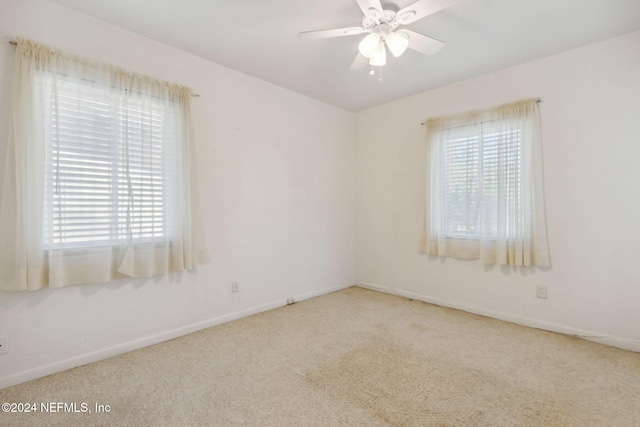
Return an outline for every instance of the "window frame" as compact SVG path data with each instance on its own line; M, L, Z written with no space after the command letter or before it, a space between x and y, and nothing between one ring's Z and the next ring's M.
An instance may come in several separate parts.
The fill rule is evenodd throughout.
M521 180L522 170L522 129L518 128L514 130L504 131L489 128L486 132L484 127L498 124L502 122L506 123L514 120L508 117L503 119L483 120L458 125L454 127L441 130L437 133L443 134L453 131L460 131L465 128L477 128L477 132L461 132L466 137L452 137L448 138L441 136L436 138L441 146L442 150L446 153L450 145L462 142L463 148L468 148L470 143L477 145L476 154L473 159L477 158L478 170L476 174L480 183L475 193L477 198L482 198L489 193L486 187L479 188L485 183L485 168L491 157L484 154L488 151L499 151L502 137L512 139L513 135L505 135L509 133L518 133L515 141L509 141L509 144L515 144L514 149L510 150L504 158L516 152L515 159L509 159L508 163L498 154L493 154L496 158L493 166L497 169L511 167L515 167L516 171L512 174L517 177L518 197L517 203L522 204ZM460 240L491 241L497 241L498 237L497 228L488 233L478 232L474 230L455 232L449 228L451 217L451 204L449 200L452 192L448 187L442 191L443 195L441 202L444 206L443 210L447 213L447 226L443 233L447 239ZM450 175L446 176L446 172L453 164L450 157L446 163L441 165L443 172L441 176L442 181L449 183ZM465 169L457 173L469 177L469 163L467 160ZM500 177L495 177L495 194L499 185ZM474 193L467 191L462 194L468 201L469 192L473 198ZM461 184L466 188L470 186L468 181L462 180ZM469 201L462 210L466 212L469 208ZM505 239L515 239L514 235L507 235ZM480 212L483 209L479 206L476 211ZM469 222L461 224L469 227ZM478 204L482 204L484 200L480 200ZM447 158L447 153L442 155ZM496 211L492 212L497 215Z
M115 143L111 137L101 142L108 144L110 152L105 167L109 176L110 215L105 223L109 225L108 235L101 239L93 239L88 236L74 237L65 237L62 231L64 224L52 224L53 231L47 221L48 216L47 209L56 204L57 191L50 192L46 189L44 194L43 237L44 249L81 250L87 248L128 244L158 243L171 245L173 238L170 216L170 205L175 196L166 192L176 191L174 184L170 182L175 176L175 160L170 162L167 150L176 150L179 143L174 136L178 113L174 101L170 107L174 110L169 113L165 111L155 114L143 110L142 103L155 102L154 107L163 110L167 108L166 102L152 95L127 90L124 98L116 102L108 84L95 82L84 78L48 72L43 72L40 78L47 80L45 84L57 85L51 88L51 103L46 107L52 123L51 130L51 143L47 148L45 183L45 189L59 187L60 183L53 178L55 169L60 166L60 157L57 153L66 148L62 145L71 141L60 141L61 129L53 125L55 118L59 118L60 110L60 92L65 84L70 84L83 87L95 94L101 92L103 96L99 101L77 97L74 101L103 102L105 110L109 112L109 116L101 118L110 125L116 124L129 131L132 122L131 114L138 115L140 127L145 128L142 116L154 116L154 120L162 120L161 127L167 126L145 140L152 145L161 146L161 163L165 165L160 172L155 174L164 182L161 190L160 205L154 204L153 208L151 226L155 228L157 223L155 219L158 212L162 219L160 225L162 232L141 233L129 232L122 219L124 215L122 210L127 208L127 198L121 195L126 193L127 179L126 174L130 175L132 170L123 171L123 163L129 161L115 155L113 147ZM130 198L130 204L142 206L141 197L145 189L139 182L139 192ZM154 172L149 168L145 168L141 165L146 161L140 157L139 178L141 183L144 179L143 175ZM77 126L82 127L87 120L95 120L99 116L95 114L84 118L78 117ZM60 201L58 222L63 221L64 211L70 205ZM130 135L125 142L119 142L126 151L131 150ZM80 145L88 139L78 137L75 144ZM95 229L97 222L91 222L86 228ZM114 169L120 179L113 182ZM84 176L94 178L98 175L90 172ZM68 91L66 96L70 96L72 92ZM109 134L113 129L106 129ZM173 140L166 141L167 136ZM131 186L131 175L128 184ZM169 117L169 123L164 122ZM167 141L171 147L166 147ZM97 161L95 157L89 160ZM144 225L144 220L138 223ZM142 143L146 141L135 141Z

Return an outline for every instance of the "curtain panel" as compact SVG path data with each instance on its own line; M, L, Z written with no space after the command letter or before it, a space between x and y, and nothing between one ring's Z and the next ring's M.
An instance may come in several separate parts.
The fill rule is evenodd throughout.
M208 253L199 211L196 177L196 155L190 108L191 92L189 88L140 75L73 55L24 39L17 39L10 125L0 209L0 290L35 290L47 287L56 288L76 284L103 283L126 277L141 278L194 268L208 263Z
M448 116L431 118L426 121L427 147L426 203L424 229L421 238L421 250L427 254L465 259L481 259L484 263L517 266L550 266L550 261L547 241L543 189L542 159L539 122L538 99L527 99L487 109Z

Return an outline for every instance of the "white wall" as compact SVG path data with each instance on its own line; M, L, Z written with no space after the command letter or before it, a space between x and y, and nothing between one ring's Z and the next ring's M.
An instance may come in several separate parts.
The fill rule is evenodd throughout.
M202 96L193 101L199 160L200 184L208 242L213 263L194 272L144 280L126 280L104 285L75 286L59 290L15 293L0 292L0 336L9 335L9 354L0 355L0 388L169 338L213 324L284 304L287 297L304 298L353 284L354 255L354 194L353 187L355 115L275 86L63 8L40 0L0 0L0 168L4 165L14 47L7 42L20 35L71 52L191 87ZM240 292L231 294L231 280L240 281Z
M610 344L640 350L640 189L640 31L631 34L428 92L358 113L356 152L356 280L370 287L538 327L583 335L593 335ZM540 97L548 230L553 267L546 269L505 269L484 266L481 262L431 258L418 252L418 244L424 210L425 130L420 124L428 117L492 106L528 97ZM535 286L548 285L548 299L535 299Z

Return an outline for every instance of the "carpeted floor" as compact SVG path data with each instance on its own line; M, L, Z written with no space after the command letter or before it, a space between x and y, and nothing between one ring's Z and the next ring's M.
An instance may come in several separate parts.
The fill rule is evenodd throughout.
M354 287L198 332L181 338L0 391L0 402L36 402L39 412L26 414L0 413L0 426L76 425L169 426L188 425L259 426L640 426L640 354L598 344ZM86 409L92 412L41 413L41 402L75 403L78 411ZM96 412L96 405L109 405L109 412Z

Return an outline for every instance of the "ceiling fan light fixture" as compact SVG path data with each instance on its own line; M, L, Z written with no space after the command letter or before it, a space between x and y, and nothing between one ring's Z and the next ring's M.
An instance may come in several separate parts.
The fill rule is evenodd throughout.
M379 43L378 49L376 51L372 57L371 55L370 61L370 65L373 66L382 66L386 65L386 51L385 44L383 43Z
M401 31L388 33L385 38L385 42L390 51L395 57L399 57L405 52L408 47L409 41L409 35Z
M461 1L462 0L405 0L413 4L403 8L398 4L399 0L355 0L362 13L362 25L358 27L338 28L327 30L310 31L299 33L299 39L311 40L362 34L358 44L358 52L349 69L358 70L366 66L367 61L371 66L371 73L375 75L374 67L381 71L387 60L387 47L394 57L400 57L408 48L425 55L432 55L440 50L445 43L441 41L405 28L398 28L424 18Z
M384 45L381 41L381 35L374 33L370 33L359 43L358 48L360 53L364 56L368 58L372 58L376 53L381 45L384 50Z

